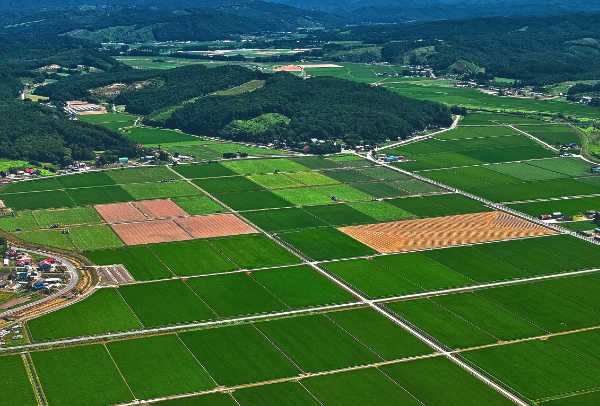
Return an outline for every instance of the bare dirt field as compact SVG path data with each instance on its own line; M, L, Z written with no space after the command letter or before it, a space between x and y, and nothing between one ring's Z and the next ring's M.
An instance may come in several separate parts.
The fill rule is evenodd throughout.
M96 210L107 223L112 223L143 220L147 218L129 202L119 203L99 205L93 206Z
M346 227L339 228L339 230L381 253L399 252L468 244L550 234L554 234L553 231L502 212L488 212L480 213L415 220Z
M257 231L232 214L218 214L216 215L180 218L173 220L195 238L205 238L234 235L256 233Z
M192 239L192 237L171 220L155 220L136 223L113 224L112 228L127 245L135 245L186 240Z
M148 217L153 219L162 218L178 217L189 216L186 212L169 199L163 199L159 200L155 200L141 201L133 203L138 209Z

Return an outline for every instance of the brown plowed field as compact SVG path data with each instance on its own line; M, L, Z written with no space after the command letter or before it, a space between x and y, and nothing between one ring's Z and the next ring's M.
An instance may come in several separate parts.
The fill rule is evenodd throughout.
M135 202L133 204L143 213L150 218L156 219L161 218L180 217L189 215L186 212L169 199L163 199L159 200L151 200Z
M143 220L147 218L130 203L127 202L123 203L119 203L99 205L93 206L96 210L107 223L111 223Z
M216 215L180 218L173 220L195 238L205 238L234 235L256 233L257 231L232 214L218 214Z
M346 227L339 228L339 230L379 252L386 253L409 251L501 240L524 237L554 234L553 231L502 212L480 213L425 219Z
M134 223L113 224L112 228L127 245L134 245L155 243L177 241L188 240L192 238L189 234L171 220L156 220Z

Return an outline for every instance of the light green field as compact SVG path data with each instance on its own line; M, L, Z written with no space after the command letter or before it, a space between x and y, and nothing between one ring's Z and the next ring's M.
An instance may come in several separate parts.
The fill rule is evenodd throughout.
M99 224L102 220L96 211L90 207L75 207L77 208L58 210L47 210L35 211L32 213L40 226L41 227L47 227L53 225L58 225L62 226L84 224Z
M471 108L482 108L498 110L555 113L559 113L588 118L600 118L600 111L584 105L573 104L562 100L542 100L508 97L500 97L483 93L476 89L464 88L454 88L451 81L434 80L410 83L382 84L388 89L405 96L423 100L430 100L452 105L456 104Z

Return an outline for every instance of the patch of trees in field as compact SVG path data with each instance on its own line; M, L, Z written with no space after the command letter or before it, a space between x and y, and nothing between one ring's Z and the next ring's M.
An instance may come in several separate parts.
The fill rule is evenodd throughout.
M314 138L321 140L342 140L355 145L363 141L373 144L389 139L405 138L415 132L429 127L448 126L453 122L449 108L439 103L408 98L378 87L330 77L317 77L305 80L287 73L277 73L268 78L265 86L252 92L227 97L213 96L202 98L175 111L165 123L168 127L181 129L187 132L212 136L219 136L237 141L268 143L277 140L291 146L309 142ZM265 131L256 131L258 124L264 124L264 120L254 120L262 115L272 113L289 118L289 123L285 120L274 120L278 115L268 116L273 124L265 126ZM245 124L235 120L251 120Z

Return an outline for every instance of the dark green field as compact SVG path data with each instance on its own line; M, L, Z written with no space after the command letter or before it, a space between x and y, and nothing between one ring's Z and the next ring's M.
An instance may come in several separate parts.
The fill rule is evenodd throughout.
M111 404L126 403L135 400L106 349L102 344L93 345L79 346L36 352L31 353L31 357L48 403L53 406L71 406L75 405L98 406L105 406ZM69 377L69 384L65 386L65 377Z
M352 295L308 266L297 266L277 269L264 270L252 272L251 276L279 299L290 307L294 308L314 306L322 306L332 304L352 302L357 300Z
M336 275L340 277L371 298L377 298L403 295L422 291L423 289L403 277L372 260L362 259L339 261L324 263L322 266Z
M138 320L121 297L116 289L100 289L84 300L34 319L30 320L27 325L34 341L38 341L55 340L55 339L137 329L142 327Z
M250 192L233 192L216 194L215 197L225 204L233 209L239 211L260 209L288 207L292 205L289 202L269 191L254 191Z
M466 358L532 401L539 399L597 387L600 376L600 369L579 358L550 342L537 340L489 348L463 353Z
M600 197L586 197L588 198L569 199L565 199L549 201L515 204L508 206L514 209L533 216L539 216L543 214L550 214L554 212L560 212L564 215L575 215L590 210L600 210Z
M420 217L439 217L458 214L458 212L445 206L442 206L433 201L427 200L422 197L411 197L409 198L402 198L386 200L386 202L394 205L408 212Z
M240 405L266 405L270 403L273 405L300 406L317 406L321 405L300 383L294 382L284 382L276 384L252 387L241 390L235 392L234 398L238 401Z
M148 399L185 393L189 393L211 389L216 386L208 374L176 335L161 335L157 336L130 340L115 341L107 344L107 348L119 369L137 399Z
M431 250L423 251L421 254L477 282L483 283L511 279L528 277L529 275L523 270L500 259L484 253L473 247L455 247L445 249Z
M315 260L324 260L344 258L375 254L376 251L341 232L341 231L331 228L323 228L325 229L307 230L282 234L278 235L282 240L290 244L303 253Z
M140 246L136 247L127 247L118 249L88 252L84 255L98 265L104 265L123 264L135 279L143 281L170 278L174 276L155 255L145 246Z
M87 172L89 173L71 175L67 176L60 176L55 179L60 183L63 188L76 188L85 187L104 186L113 185L117 183L105 172Z
M243 273L233 273L231 274L210 276L198 278L192 278L187 281L189 287L220 317L227 317L276 312L290 309L277 296L265 288L252 277L257 273L250 275Z
M286 208L282 209L256 211L244 213L244 217L264 230L268 232L279 232L300 229L328 226L328 224L315 216L299 208Z
M480 290L476 294L521 317L533 323L547 331L555 333L600 325L600 314L592 311L567 299L535 285L516 285L499 288Z
M375 218L354 209L348 204L332 204L330 205L326 205L310 206L304 207L305 211L331 225L336 227L376 222Z
M297 375L301 372L274 346L255 328L251 325L241 325L182 333L178 335L219 385L225 385L229 386L257 382Z
M6 388L10 388L10 390L4 390L0 399L0 406L7 406L21 405L26 406L36 406L38 405L21 355L18 354L0 357L0 374L3 378L3 382Z
M375 368L370 368L353 371L322 376L305 379L301 381L304 386L325 405L354 406L360 406L369 404L376 405L390 405L397 404L409 406L423 405L379 370Z
M215 178L203 179L197 179L192 181L197 185L204 190L209 193L238 192L246 191L263 190L265 188L246 178L241 176L236 176L232 177Z
M6 194L27 192L38 191L44 191L60 189L63 187L57 181L58 177L52 177L50 178L45 178L27 181L13 182L5 186L0 190L0 194Z
M196 215L211 214L216 212L220 210L221 212L225 212L229 211L209 197L202 195L198 195L198 196L180 197L170 199L190 215Z
M196 322L217 317L181 279L151 283L120 286L119 291L132 310L146 328L183 323Z
M54 191L47 191L27 193L9 194L3 195L2 198L5 206L18 210L45 209L52 208L71 207L76 205L76 203L65 191L59 190Z
M203 240L197 240L193 241L185 241L151 245L150 250L175 274L179 276L191 276L212 273L225 272L237 270L239 268L207 242Z
M450 399L453 404L464 406L505 406L514 405L514 403L460 367L444 357L436 357L421 360L384 366L380 368L382 371L422 402L427 405L437 405L442 406L447 405Z
M123 202L135 200L125 189L118 185L114 185L110 186L105 186L89 188L75 189L69 189L66 191L68 195L77 205L103 204L110 203Z
M533 245L525 243L524 240L514 240L512 241L504 241L492 244L480 244L475 246L476 249L521 268L534 275L542 275L580 269L584 267L581 265L565 258L544 250ZM552 237L537 237L540 238L554 238Z
M310 316L298 317L275 320L267 322L255 323L256 327L263 333L276 345L304 372L317 372L377 362L382 359L324 316L319 314Z
M369 307L365 307L358 309L330 312L325 315L331 319L345 330L358 339L384 359L389 360L399 359L428 354L434 351L428 346L398 325L386 317Z
M474 281L426 257L420 253L405 253L403 254L389 255L376 257L375 261L407 279L425 290L433 290L474 284Z
M498 341L498 339L461 318L429 299L421 299L390 303L385 305L391 310L414 325L447 346L451 348L466 348L483 345L492 344Z
M255 234L223 238L210 240L211 244L240 267L244 269L250 269L288 265L300 263L299 259L263 235Z
M434 302L451 312L491 335L503 341L507 341L544 335L546 331L523 319L493 304L479 296L472 293L462 293L431 298Z
M395 187L387 183L381 182L366 182L364 183L352 183L350 186L358 190L368 194L379 198L388 197L393 197L402 196L408 193L401 189Z

